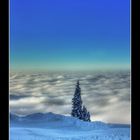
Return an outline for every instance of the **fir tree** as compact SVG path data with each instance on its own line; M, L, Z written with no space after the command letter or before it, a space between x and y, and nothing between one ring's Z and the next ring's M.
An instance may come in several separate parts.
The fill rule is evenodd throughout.
M87 112L87 121L91 122L89 121L91 121L90 118L90 114L91 113Z
M83 106L82 113L82 120L86 121L90 121L90 114L87 110L85 106Z
M78 79L77 83L76 88L73 99L72 100L72 110L71 115L74 117L78 117L76 118L82 119L82 103L81 94L81 90L79 84L80 86L79 81Z
M87 119L87 110L85 106L83 106L82 113L82 120L86 121Z
M78 79L77 83L76 88L74 95L74 97L72 99L72 109L71 116L75 117L84 121L90 121L90 114L87 110L85 106L82 107L81 91L79 84L80 86L79 81Z

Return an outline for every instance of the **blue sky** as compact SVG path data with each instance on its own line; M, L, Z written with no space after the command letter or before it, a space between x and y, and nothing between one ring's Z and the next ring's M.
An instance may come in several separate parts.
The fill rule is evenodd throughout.
M10 3L10 59L11 69L18 70L83 70L106 69L129 69L130 65L130 0L62 0L11 0Z

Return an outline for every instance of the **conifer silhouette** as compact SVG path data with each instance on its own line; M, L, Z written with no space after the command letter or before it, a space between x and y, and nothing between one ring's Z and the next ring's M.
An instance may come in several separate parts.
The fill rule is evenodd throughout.
M74 117L78 117L76 118L82 119L82 103L81 94L81 90L79 84L80 86L79 81L78 79L75 91L74 96L72 100L72 110L71 115Z
M75 117L84 121L90 121L90 114L87 110L85 106L82 106L81 91L80 84L79 83L79 79L77 82L75 91L74 96L72 99L72 109L71 116Z

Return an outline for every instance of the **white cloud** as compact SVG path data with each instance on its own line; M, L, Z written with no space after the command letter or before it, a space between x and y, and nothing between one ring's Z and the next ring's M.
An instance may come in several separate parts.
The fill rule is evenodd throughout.
M123 123L130 123L130 77L129 72L107 72L105 73L61 73L27 74L13 74L10 79L10 94L11 98L10 103L10 108L11 112L14 112L18 114L29 114L37 112L52 112L62 114L69 114L71 111L71 100L73 96L75 88L76 81L80 78L80 84L82 95L83 102L87 107L91 114L92 120L101 120L106 122Z

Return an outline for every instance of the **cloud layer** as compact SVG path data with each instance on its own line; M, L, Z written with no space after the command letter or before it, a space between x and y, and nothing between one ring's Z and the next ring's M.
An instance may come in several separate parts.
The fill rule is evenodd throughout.
M66 72L44 73L40 74L40 73L31 74L19 73L11 73L10 78L10 111L14 113L22 115L34 113L39 112L52 112L60 114L69 115L71 111L71 100L74 94L76 81L79 79L80 83L82 99L84 104L91 113L92 120L99 120L107 122L120 123L130 123L130 75L129 71L120 71L116 72L97 72L99 73L91 72Z

